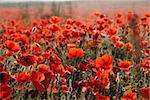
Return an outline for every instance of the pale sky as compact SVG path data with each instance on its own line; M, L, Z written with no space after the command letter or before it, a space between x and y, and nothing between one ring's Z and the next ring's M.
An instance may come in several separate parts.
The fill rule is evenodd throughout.
M26 2L26 1L43 1L43 2L46 2L46 1L83 1L83 0L0 0L0 3L2 3L2 2ZM97 0L97 1L148 1L149 2L149 0ZM84 0L85 2L86 0ZM92 1L92 0L89 0ZM87 1L89 1L87 0Z
M78 0L0 0L0 2L19 2L32 1L44 1L42 2L51 1L80 1Z

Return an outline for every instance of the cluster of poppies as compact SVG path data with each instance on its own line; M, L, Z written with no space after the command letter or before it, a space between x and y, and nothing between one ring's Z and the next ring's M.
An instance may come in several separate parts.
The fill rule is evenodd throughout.
M56 16L54 16L48 19L37 19L28 24L23 21L23 19L2 21L0 25L0 99L4 100L17 99L45 99L59 99L70 100L74 99L101 100L135 100L138 98L145 100L150 100L149 74L150 66L150 45L148 40L150 40L150 14L137 15L130 10L127 14L117 13L114 19L109 18L109 16L96 12L92 22L81 22L70 18L66 19Z

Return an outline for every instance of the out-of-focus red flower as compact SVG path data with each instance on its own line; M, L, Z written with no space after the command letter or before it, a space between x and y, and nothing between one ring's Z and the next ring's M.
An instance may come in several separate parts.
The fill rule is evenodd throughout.
M56 24L52 24L48 26L48 29L52 31L56 31L60 30L60 27Z
M16 59L18 63L20 63L22 65L27 67L32 65L36 63L36 57L33 55L26 55L28 56L23 56Z
M148 41L143 40L141 43L141 44L143 47L148 46L149 42L148 44Z
M117 29L115 28L111 28L107 30L107 34L113 36L111 35L115 35L117 31Z
M73 24L73 20L71 19L67 19L66 22L68 24Z
M94 15L99 17L101 15L100 12L95 12Z
M131 43L126 43L125 45L127 50L130 51L132 48L133 47Z
M97 93L96 96L96 100L110 100L110 97L108 96L104 96L102 95Z
M23 46L24 45L29 42L28 37L26 36L21 35L15 38L17 39L14 39L18 42L22 42Z
M142 17L141 20L141 24L145 26L149 24L148 19L146 17Z
M131 62L129 61L120 61L118 64L122 70L123 71L124 71L128 72L131 66Z
M101 69L102 70L109 72L112 70L112 64L113 58L112 57L108 55L104 55L104 56L97 58L95 62L96 63L96 67Z
M33 44L32 47L32 53L36 55L40 55L41 53L40 45L38 44Z
M69 30L73 27L69 24L66 24L65 27L68 31Z
M0 73L0 83L5 84L3 83L7 83L10 79L11 78L8 72L3 71L1 72Z
M45 78L44 74L40 72L32 71L31 76L31 80L34 86L37 90L42 91L44 90L44 86L41 82L45 80Z
M131 91L132 90L128 90L124 92L124 96L121 97L121 100L136 100L136 93Z
M123 17L123 14L119 12L118 14L117 12L117 17L119 18Z
M146 13L145 16L146 17L150 17L150 13Z
M99 14L101 15L98 17L103 18L105 18L107 16L103 14Z
M76 26L80 27L82 24L81 22L77 21L75 23Z
M150 70L150 60L147 60L143 62L142 67L144 70Z
M116 22L119 24L123 23L123 18L118 18L117 17Z
M18 82L25 83L29 80L30 80L30 75L26 73L28 72L21 72L17 75L15 75L15 78Z
M47 65L43 64L39 64L38 67L39 68L39 72L45 73L48 72L49 68Z
M40 82L44 80L45 79L44 74L40 72L32 71L31 76L32 83L33 82Z
M84 56L84 50L83 52L82 48L70 48L68 53L66 54L70 59L74 58L78 58L79 59Z
M42 56L38 56L37 59L37 63L41 63L45 61L45 58Z
M144 54L147 56L150 56L150 49L146 49Z
M133 17L134 13L131 11L129 11L127 17L128 20L131 20Z
M16 42L11 40L6 40L8 41L5 41L6 48L11 51L16 52L20 50L19 46Z
M124 44L122 41L117 41L114 45L119 48L123 48Z
M50 61L49 65L53 72L58 73L62 73L63 66L61 65L63 64L59 64L51 62Z
M42 26L44 26L48 24L48 22L44 19L42 19L41 24L42 22Z
M139 93L143 100L150 100L150 87L146 87L148 88L142 88L138 90Z
M57 16L54 16L52 17L48 20L52 23L58 23L61 19L61 18Z
M3 100L10 100L12 96L12 90L10 86L6 84L1 84L0 87L0 99Z
M119 41L120 39L120 37L116 36L112 36L110 39L115 42Z

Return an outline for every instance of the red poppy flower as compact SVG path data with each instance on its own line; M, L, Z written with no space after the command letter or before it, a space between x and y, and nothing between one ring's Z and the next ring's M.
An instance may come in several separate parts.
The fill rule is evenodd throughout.
M118 18L117 17L116 22L119 24L123 23L123 18Z
M37 59L37 63L41 63L45 61L45 58L42 56L38 56Z
M120 37L116 36L112 36L110 39L115 42L119 41L120 39Z
M96 94L96 100L110 100L110 97L108 96L104 96L100 94Z
M44 74L40 72L32 71L31 76L31 80L35 88L40 91L44 90L44 86L41 82L45 80L45 78Z
M32 65L36 63L36 57L33 55L26 55L28 56L23 56L16 59L18 63L20 63L22 65L27 67Z
M79 58L83 57L84 53L84 51L80 48L70 48L68 53L66 54L70 59L75 58Z
M95 12L94 15L99 17L101 14L99 12Z
M130 67L131 67L131 62L129 61L120 61L118 64L122 70L123 71L124 71L128 72Z
M39 68L39 72L45 73L48 72L49 68L47 65L43 64L39 64L38 67Z
M113 36L111 35L115 35L117 31L117 29L115 28L111 28L107 30L107 34Z
M33 82L40 82L44 80L45 78L44 74L40 72L32 71L31 76L32 83Z
M150 60L145 60L147 61L143 62L142 67L144 70L150 70Z
M6 84L1 84L0 87L0 99L3 100L10 100L12 96L12 90L10 86Z
M114 45L119 48L122 48L124 45L125 44L121 41L117 41Z
M124 15L123 14L119 12L118 14L117 12L117 17L120 18Z
M73 27L69 24L66 24L65 27L67 30L71 29Z
M64 67L60 64L55 63L51 62L49 64L51 69L52 69L53 72L57 73L61 73L63 68Z
M146 49L144 53L146 56L150 56L150 49Z
M15 42L11 40L6 40L8 41L5 41L6 48L10 50L11 51L12 51L16 52L20 50L19 45Z
M24 45L29 42L28 37L26 36L21 35L17 37L16 36L16 41L19 42L19 41Z
M95 62L97 68L99 68L105 71L110 72L112 69L112 64L113 58L112 57L108 55L104 55L104 56L97 58Z
M40 46L37 42L36 44L32 45L32 53L36 55L40 55L41 51Z
M96 74L97 78L96 81L94 78L93 82L94 81L92 84L96 85L94 86L100 85L98 86L104 87L108 85L110 81L109 80L109 74L104 71L100 71L100 70L93 69L93 70Z
M30 79L30 75L27 74L27 72L21 72L17 75L15 75L15 78L18 82L25 83Z
M127 17L128 20L131 20L133 17L134 13L131 11L129 11Z
M50 54L49 59L52 63L59 64L61 64L62 63L60 58L55 54Z
M48 20L52 23L58 23L61 19L61 18L57 16L54 16L52 17Z
M65 72L66 71L70 72L70 73L74 71L76 69L72 66L70 66L70 67L66 65L64 65Z
M136 93L131 91L132 90L127 90L126 92L125 90L124 96L121 97L121 100L136 100Z
M52 70L50 70L49 66L48 66L44 64L40 64L38 65L39 71L40 72L42 72L44 74L45 78L44 82L43 80L42 83L45 87L47 89L49 86L50 79L52 79L54 81L55 80L55 76Z
M132 48L133 47L131 43L126 43L125 45L127 50L130 51Z
M0 73L0 83L5 84L3 83L7 83L10 79L11 78L8 72L3 71L1 72Z
M73 24L73 20L71 19L67 19L66 22L68 24Z
M142 46L144 47L148 45L149 44L148 41L144 41L144 39L141 43Z
M100 83L99 81L100 85L101 86L107 86L109 83L109 74L108 74L104 72L102 72L100 76L100 81L99 79Z
M140 95L143 99L144 100L150 100L150 87L146 87L148 88L142 88L138 90L138 91Z
M145 26L147 26L149 23L146 17L142 17L144 18L141 18L141 24Z
M52 31L56 31L60 30L60 27L56 24L52 24L47 27L47 28Z

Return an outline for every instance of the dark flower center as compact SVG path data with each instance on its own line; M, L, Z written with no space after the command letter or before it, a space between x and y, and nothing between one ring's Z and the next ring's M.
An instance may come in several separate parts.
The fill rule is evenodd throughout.
M26 62L28 62L29 58L30 57L25 57L22 59Z
M5 74L4 73L0 73L0 82L1 84L4 78L5 78Z

